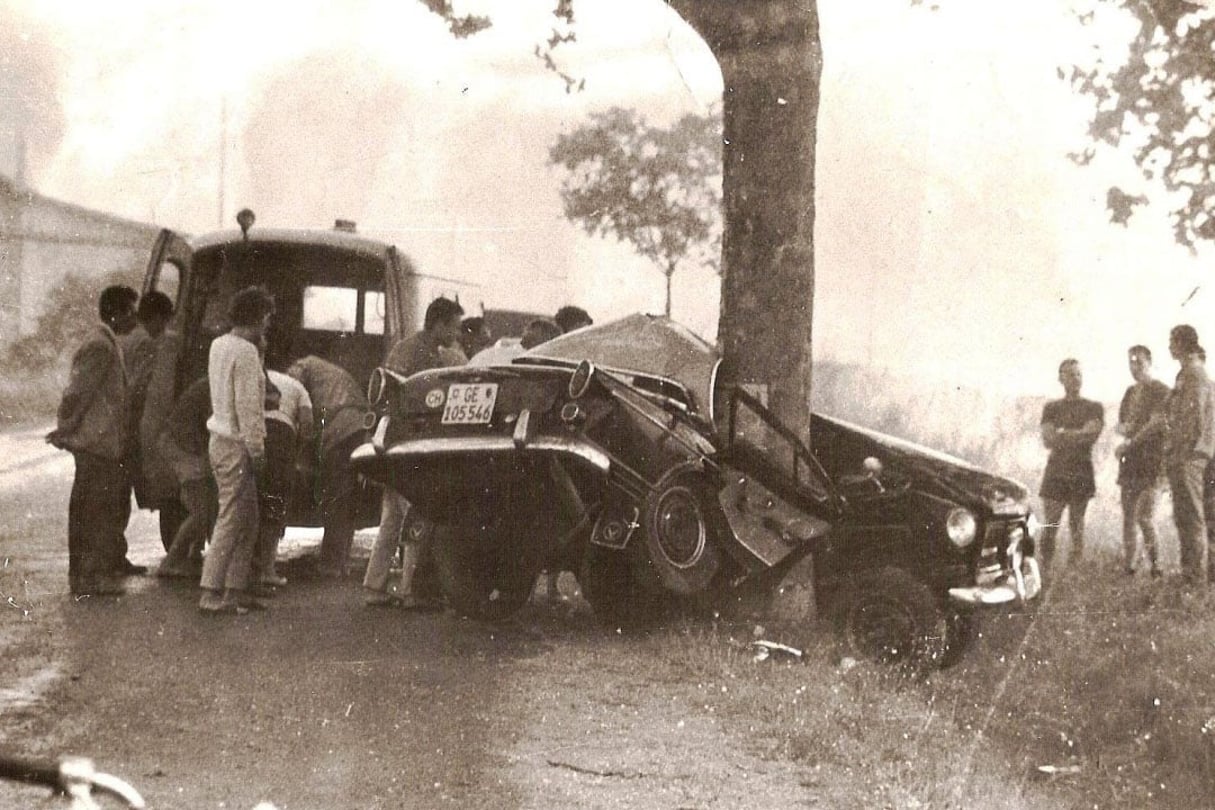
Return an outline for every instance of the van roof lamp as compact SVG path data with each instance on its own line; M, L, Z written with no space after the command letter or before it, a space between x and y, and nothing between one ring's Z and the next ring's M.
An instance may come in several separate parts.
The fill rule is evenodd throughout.
M256 219L254 212L248 208L243 208L236 214L236 220L241 230L243 238L248 241L248 232L254 223Z

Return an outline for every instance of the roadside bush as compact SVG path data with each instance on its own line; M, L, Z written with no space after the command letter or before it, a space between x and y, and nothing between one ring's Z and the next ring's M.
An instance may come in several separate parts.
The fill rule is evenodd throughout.
M71 354L98 322L97 299L102 289L113 284L125 284L138 287L139 273L132 269L92 278L69 275L49 295L34 332L12 342L0 357L0 425L49 419L53 417L65 382Z
M50 295L33 333L18 339L9 345L3 360L5 370L11 372L41 372L51 367L81 343L97 322L97 301L101 291L108 286L118 284L137 286L139 280L132 271L116 271L102 277L86 278L69 274Z

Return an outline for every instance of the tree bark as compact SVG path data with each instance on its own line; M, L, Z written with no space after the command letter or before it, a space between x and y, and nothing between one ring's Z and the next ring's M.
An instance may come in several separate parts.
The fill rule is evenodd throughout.
M736 384L761 393L781 420L809 441L814 277L813 245L816 131L822 56L817 10L813 0L669 0L672 7L701 35L719 62L723 77L723 192L722 289L718 341L723 354L722 381L727 391Z

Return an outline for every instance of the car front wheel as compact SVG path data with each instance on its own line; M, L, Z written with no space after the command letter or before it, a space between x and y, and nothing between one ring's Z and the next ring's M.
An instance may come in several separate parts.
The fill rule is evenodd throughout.
M845 655L879 661L917 671L940 666L946 662L949 635L948 618L925 583L910 572L895 566L857 575L836 594L832 611L837 638Z

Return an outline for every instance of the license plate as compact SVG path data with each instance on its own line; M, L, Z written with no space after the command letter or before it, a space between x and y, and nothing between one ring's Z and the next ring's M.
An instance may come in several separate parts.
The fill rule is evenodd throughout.
M451 384L448 389L446 402L441 419L442 424L487 424L491 421L499 385L495 383L480 383L478 384Z

